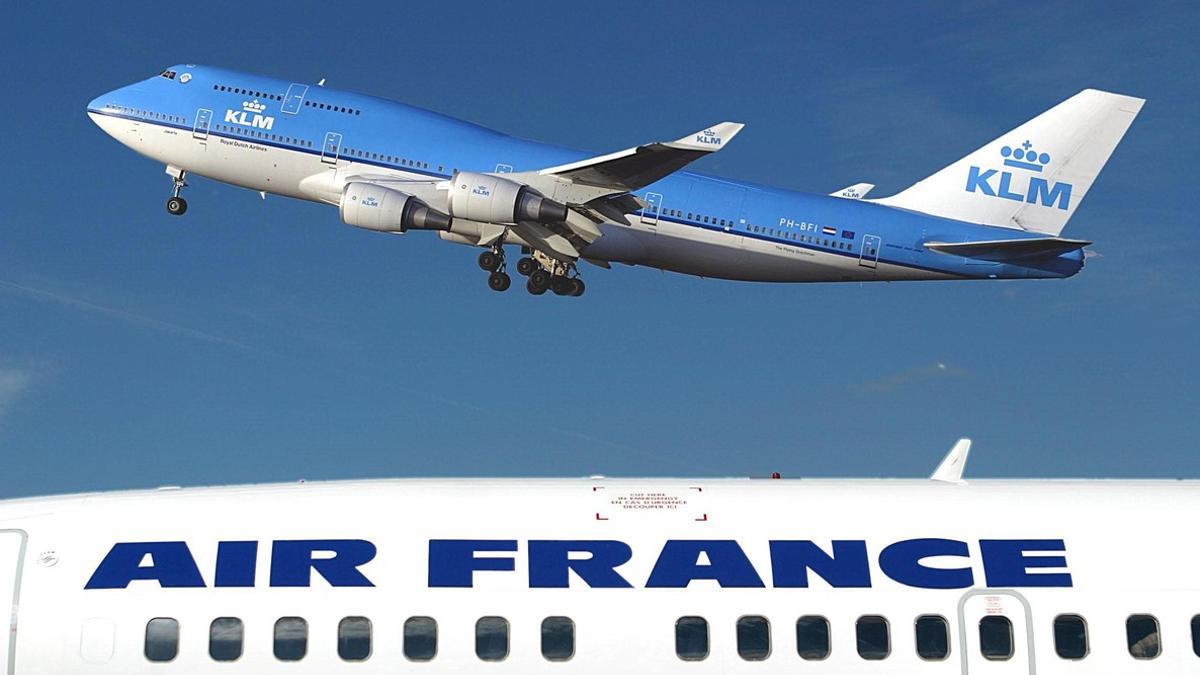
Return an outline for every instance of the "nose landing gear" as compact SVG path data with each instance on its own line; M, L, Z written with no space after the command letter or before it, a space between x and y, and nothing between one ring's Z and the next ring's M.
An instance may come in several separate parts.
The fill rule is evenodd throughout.
M185 171L168 166L167 173L171 175L173 180L173 190L172 197L167 200L166 207L168 213L175 216L181 216L187 211L187 203L181 196L182 189L188 185L185 180L186 176Z

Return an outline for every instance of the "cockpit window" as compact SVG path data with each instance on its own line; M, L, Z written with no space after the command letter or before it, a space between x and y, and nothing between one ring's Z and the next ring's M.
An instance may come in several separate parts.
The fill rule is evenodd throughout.
M165 70L160 73L160 76L169 79L174 80L176 76L175 71L169 70Z

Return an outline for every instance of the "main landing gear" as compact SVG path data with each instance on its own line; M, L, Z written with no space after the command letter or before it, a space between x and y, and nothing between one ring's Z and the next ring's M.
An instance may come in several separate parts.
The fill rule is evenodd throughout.
M482 252L477 259L480 268L489 272L488 285L493 291L502 292L508 290L511 284L511 279L505 270L505 258L504 251L499 245L490 250Z
M528 292L534 295L542 295L549 289L559 296L579 296L583 294L585 286L574 263L561 263L535 252L532 257L524 257L518 261L517 271L528 278L526 286Z
M180 196L183 188L187 186L186 179L186 172L182 170L173 171L168 167L168 172L172 177L174 186L172 197L167 200L166 207L168 213L175 216L181 216L187 211L187 202Z
M532 295L542 295L549 291L561 296L581 296L586 288L574 263L564 263L556 261L538 252L533 252L530 256L522 257L517 263L516 268L518 273L527 278L526 288ZM489 272L488 285L493 291L503 292L510 288L511 280L506 271L506 262L504 250L499 244L479 254L478 261L479 267L485 271Z

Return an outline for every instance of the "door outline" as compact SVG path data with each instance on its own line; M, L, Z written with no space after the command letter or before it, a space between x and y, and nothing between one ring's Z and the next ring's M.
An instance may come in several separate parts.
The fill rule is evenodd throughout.
M661 214L663 199L663 194L654 192L648 192L645 196L645 200L646 205L642 210L641 223L646 225L657 226Z
M210 129L212 117L212 110L201 108L196 111L196 116L192 131L194 140L206 141L208 137Z
M498 163L495 168L495 173L500 174L508 174L513 172L513 168L511 165L503 163Z
M294 115L298 113L306 95L308 88L306 84L291 83L285 95L280 109L282 113Z
M860 250L859 265L873 269L877 269L878 259L882 243L880 236L869 234L864 234Z
M970 654L968 650L967 625L965 614L965 608L968 600L975 597L988 595L1014 597L1021 605L1024 611L1025 637L1025 648L1027 653L1028 671L1029 675L1036 675L1036 666L1034 644L1033 616L1031 606L1025 597L1016 591L1007 589L976 589L965 592L958 602L957 614L959 629L959 644L961 671L963 675L969 675Z
M0 608L3 613L10 616L8 627L0 627L9 631L8 653L4 655L4 673L11 675L15 674L16 641L18 633L18 614L20 602L20 594L24 563L27 551L28 535L24 530L14 529L0 529L0 535L7 534L16 534L21 537L15 569L11 607L4 609Z
M321 162L335 166L339 157L342 143L342 134L330 131L326 133L321 153Z

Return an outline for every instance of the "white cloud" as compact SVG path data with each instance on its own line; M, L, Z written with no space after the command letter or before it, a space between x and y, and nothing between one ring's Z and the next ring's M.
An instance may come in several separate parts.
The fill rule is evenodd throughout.
M962 376L968 374L965 369L943 362L937 362L930 364L916 367L871 380L853 384L849 386L850 390L859 393L870 393L874 394L887 393L906 386L940 378Z
M34 381L34 373L32 369L11 367L0 365L0 421L4 418L14 404L28 392Z

